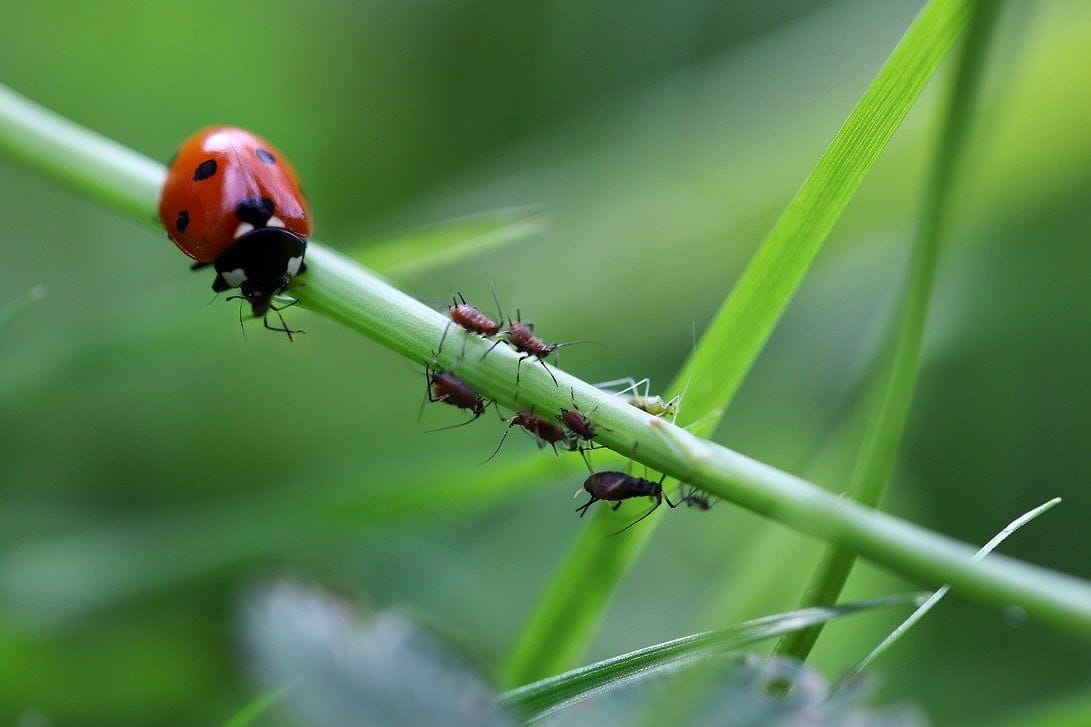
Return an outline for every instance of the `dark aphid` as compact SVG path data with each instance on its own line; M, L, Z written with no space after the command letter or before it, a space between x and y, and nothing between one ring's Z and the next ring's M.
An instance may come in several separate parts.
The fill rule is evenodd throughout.
M490 460L498 454L511 428L517 426L523 428L541 442L549 444L556 454L558 444L567 449L574 449L575 445L570 437L560 425L529 410L520 410L507 420L508 426L495 450L486 461Z
M656 503L639 518L618 532L623 532L647 517L665 501L673 510L679 503L673 503L664 492L662 486L665 474L657 482L616 471L602 471L593 473L583 482L583 489L591 496L589 501L576 509L582 518L591 505L598 501L615 501L612 509L617 510L624 500L640 497L652 497Z
M427 431L437 431L466 425L480 417L489 404L483 397L461 379L452 373L436 369L426 366L427 401L444 403L472 412L472 418L460 424Z
M695 507L701 510L706 511L710 509L713 503L709 496L700 492L697 488L691 486L689 490L681 500L679 504L684 503L689 507Z
M443 344L451 325L456 324L468 332L487 338L499 334L503 326L503 315L501 310L499 314L499 320L495 321L474 306L467 303L463 295L459 293L452 297L452 304L447 308L451 321L445 329L439 345L439 351L442 351ZM500 307L494 290L493 295L499 311ZM463 345L463 356L465 352L465 339Z
M573 409L562 408L560 411L560 419L573 435L581 440L588 441L592 440L597 434L597 427L591 420L580 411L578 405L576 404L573 390L572 395Z
M521 321L521 313L517 308L517 315L516 320L509 320L507 329L503 333L510 345L524 355L519 359L517 367L516 387L519 383L519 373L522 360L533 358L537 360L551 377L556 385L558 383L556 377L545 363L545 359L552 355L560 348L583 341L575 341L563 343L546 343L534 333L533 323Z

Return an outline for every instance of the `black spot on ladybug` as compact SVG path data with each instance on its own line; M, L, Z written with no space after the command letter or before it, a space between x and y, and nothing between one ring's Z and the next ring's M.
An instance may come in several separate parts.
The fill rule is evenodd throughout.
M267 164L275 164L276 160L274 155L267 151L260 148L255 151L257 157L263 162Z
M275 210L274 204L271 199L263 197L252 197L244 200L236 206L236 214L239 219L256 227L264 227L269 219L274 214Z
M195 170L193 178L194 181L201 181L215 175L217 168L217 163L213 158L200 163Z
M177 216L176 223L176 228L179 233L183 233L188 226L189 222L189 214L187 210L180 210Z

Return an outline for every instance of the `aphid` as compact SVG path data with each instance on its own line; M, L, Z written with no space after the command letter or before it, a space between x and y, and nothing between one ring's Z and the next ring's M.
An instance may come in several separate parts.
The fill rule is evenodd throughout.
M631 395L626 397L627 403L653 416L669 418L672 422L676 419L680 409L682 394L677 395L666 401L660 395L650 396L650 379L645 378L638 381L629 376L623 378L597 384L598 388L608 388L621 384L627 384L626 388L616 392L616 395L622 395L632 391Z
M542 339L535 335L532 323L521 320L521 311L517 310L516 320L509 320L507 330L503 332L509 344L523 355L519 358L517 366L516 387L519 383L519 373L522 361L526 359L533 358L538 361L550 376L554 383L558 384L556 377L546 364L544 360L561 348L584 341L574 341L563 343L545 343Z
M701 510L706 511L710 509L713 504L710 497L702 493L695 487L691 486L685 496L680 500L679 504L685 503L689 507L695 507Z
M452 324L457 324L469 333L488 338L499 334L503 326L503 314L501 309L499 316L499 321L495 321L474 306L467 303L460 292L452 298L452 304L447 308L451 321L445 328L439 346L441 352L446 337ZM494 290L493 296L499 310L500 306ZM463 356L465 353L465 338L463 344Z
M577 438L581 440L588 441L593 440L597 433L597 427L591 420L580 411L574 395L574 388L571 392L573 409L562 408L560 411L560 419L572 434Z
M571 434L572 442L570 448L579 452L590 469L590 464L585 452L596 448L592 441L597 434L599 427L580 411L574 397L574 388L570 392L572 397L573 409L561 409L559 417ZM582 442L589 442L584 446Z
M450 426L427 431L437 431L459 427L471 423L482 415L491 402L487 402L482 396L460 378L452 373L426 366L426 394L428 402L442 402L472 412L473 416L465 422Z
M305 271L304 257L312 226L309 207L294 169L279 151L262 138L236 127L207 127L184 141L171 161L159 198L158 213L168 235L180 250L196 262L191 266L195 270L211 265L217 271L211 287L217 292L239 287L242 298L250 304L253 316L262 318L266 328L292 334L281 317L282 328L268 325L268 311L280 312L271 303L273 297L284 292L297 275Z
M490 460L497 455L512 427L519 426L541 441L550 445L556 454L558 444L567 449L575 449L575 444L562 426L529 410L520 410L507 420L508 426L495 450L486 461Z
M680 504L672 502L663 490L662 483L665 478L665 473L657 482L616 471L592 472L583 484L583 488L591 497L588 501L576 509L582 518L592 504L598 501L615 501L612 509L617 510L624 500L639 497L652 497L656 503L639 518L615 534L625 531L647 517L665 501L672 510Z

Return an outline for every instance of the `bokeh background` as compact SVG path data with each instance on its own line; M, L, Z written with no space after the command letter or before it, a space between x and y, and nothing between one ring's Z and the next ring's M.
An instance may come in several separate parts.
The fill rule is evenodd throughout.
M326 2L35 2L0 3L0 81L80 123L162 161L192 130L212 122L242 125L263 134L290 156L306 181L321 241L346 249L461 215L513 205L542 204L549 228L524 242L398 281L411 294L438 302L457 290L487 302L490 281L508 307L521 306L552 339L589 338L603 344L565 350L565 367L593 382L632 374L665 385L751 254L920 7L918 0L581 1ZM269 573L297 573L376 607L397 606L445 631L495 674L580 524L572 514L574 480L521 482L467 503L458 496L466 481L448 481L441 497L412 500L408 482L486 457L501 431L494 418L454 432L424 434L416 419L423 379L413 366L367 340L303 311L291 319L308 331L295 346L253 327L244 339L233 306L209 304L209 285L162 235L0 158L0 303L43 283L49 294L5 330L0 350L0 719L41 714L58 724L208 722L227 717L255 693L237 644L237 602L246 584ZM1079 0L1009 3L991 57L981 114L935 296L921 385L886 507L904 517L977 544L1024 510L1058 494L1066 503L1004 545L1005 553L1091 578L1088 542L1091 417L1091 84L1086 57L1091 8ZM868 177L719 430L718 441L836 489L843 487L859 431L858 393L911 242L943 84L932 84ZM793 607L819 546L722 503L709 513L671 512L619 593L587 658L599 658L704 628ZM1005 619L950 598L876 667L882 702L915 701L938 723L965 723L1002 715L1086 685L1091 666L1086 646L1034 625ZM849 620L827 630L813 662L832 676L856 660L893 626L891 614ZM904 590L909 584L864 564L850 581L849 597ZM492 468L535 456L532 443L513 436ZM453 423L451 412L428 410L424 425ZM372 509L405 493L411 505Z

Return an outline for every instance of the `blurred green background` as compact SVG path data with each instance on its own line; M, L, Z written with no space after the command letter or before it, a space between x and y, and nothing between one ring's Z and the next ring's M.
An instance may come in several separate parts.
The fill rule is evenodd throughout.
M28 2L0 3L0 81L63 115L162 161L194 129L213 122L246 126L271 139L299 168L314 206L317 239L346 250L406 229L507 205L542 204L551 219L547 232L497 252L398 281L414 295L438 302L457 290L486 303L491 281L508 308L521 307L552 340L587 338L603 344L565 350L564 367L592 382L631 374L665 384L755 248L920 7L921 1L549 1L246 3ZM447 466L484 460L502 431L494 419L441 435L421 430L458 420L432 408L416 423L423 378L409 364L359 336L300 311L291 320L308 331L295 346L253 327L244 340L232 305L210 304L209 275L187 273L185 258L161 235L0 159L0 304L41 283L49 294L6 329L0 352L0 719L39 713L59 724L206 722L228 716L253 694L234 630L239 589L265 573L301 573L376 606L401 606L448 631L488 671L496 671L580 524L572 512L573 481L512 482L510 490L464 502ZM1006 553L1091 578L1088 543L1091 412L1091 76L1086 58L1091 8L1079 0L1009 3L993 50L981 115L936 293L919 393L887 506L899 515L976 544L1014 517L1055 494L1066 503L1003 546ZM727 417L718 441L840 490L860 432L856 397L912 236L937 115L938 86L933 83L866 181ZM722 503L707 514L672 512L617 596L588 658L599 658L704 628L794 607L819 546ZM1032 625L1009 622L950 598L876 667L882 700L917 702L941 725L998 716L1086 685L1091 666L1086 646ZM814 660L829 676L855 662L893 626L893 615L851 619L827 629ZM908 584L863 564L850 581L848 597L905 589ZM490 467L509 467L535 450L514 436ZM424 480L442 495L389 506Z

